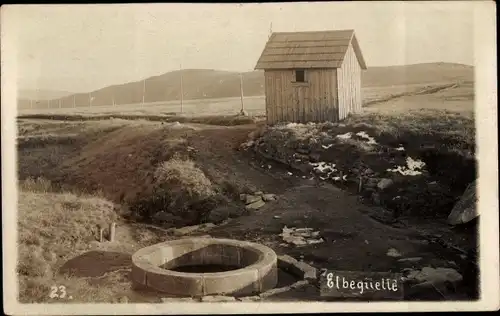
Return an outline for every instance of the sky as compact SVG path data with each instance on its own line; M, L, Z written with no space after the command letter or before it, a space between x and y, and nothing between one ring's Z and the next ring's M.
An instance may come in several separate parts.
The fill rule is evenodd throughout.
M435 62L449 62L473 65L473 10L468 2L413 2L350 2L239 4L129 4L46 5L12 6L8 11L17 51L18 89L45 89L75 92L85 92L111 85L134 81L182 68L239 71L252 71L267 41L272 24L272 31L279 32L354 29L368 67Z

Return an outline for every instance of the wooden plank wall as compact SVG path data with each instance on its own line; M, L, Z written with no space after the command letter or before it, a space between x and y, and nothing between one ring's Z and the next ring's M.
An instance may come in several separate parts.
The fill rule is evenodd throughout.
M361 83L361 68L357 59L352 45L350 45L348 49L343 63L338 72L338 85L339 107L339 119L341 120L346 118L351 113L356 113L360 111L362 106Z
M268 124L274 124L280 122L293 122L302 123L313 122L338 121L336 69L306 69L306 77L307 85L299 84L294 84L295 78L295 70L265 70L265 77L266 105L267 120Z

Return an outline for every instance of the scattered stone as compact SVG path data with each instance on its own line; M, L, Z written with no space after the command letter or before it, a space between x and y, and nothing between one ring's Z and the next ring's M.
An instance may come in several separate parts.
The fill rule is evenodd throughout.
M240 148L245 149L250 148L256 143L252 140L248 141L244 143L243 142L240 146Z
M317 269L312 266L304 262L299 261L290 256L286 255L278 256L278 267L298 277L302 278L306 280L315 280L317 277Z
M193 298L189 297L169 297L167 298L161 298L161 301L164 303L181 302L191 302L195 301Z
M368 168L364 170L364 175L368 175L367 176L374 174L373 170L369 168Z
M413 257L409 258L403 258L398 260L398 262L416 262L421 260L423 258L421 257Z
M400 257L402 256L396 249L392 248L390 248L387 253L386 255L392 257Z
M286 173L290 176L294 174L293 173L289 172Z
M278 219L282 218L280 217L282 216L276 215L274 216L273 217L273 218Z
M260 298L264 298L272 296L278 294L286 292L290 290L290 287L286 286L288 287L275 288L267 291L260 294L259 295Z
M126 296L124 296L119 299L119 303L128 303L129 301L128 297Z
M256 301L260 301L261 299L261 297L259 296L250 296L246 297L241 297L237 299L240 301L247 302Z
M478 210L476 206L477 200L477 179L466 188L466 189L460 200L456 203L448 217L447 222L451 225L457 225L467 223L479 216Z
M260 208L265 205L265 202L261 199L253 203L246 205L245 209L248 210L255 210Z
M265 202L268 202L276 200L276 195L274 194L264 194L263 193L262 198Z
M202 297L201 301L204 302L227 302L236 301L236 298L231 296L215 295L211 296L206 296Z
M255 195L250 195L250 194L246 196L245 203L246 205L254 203L261 200L263 199L259 196Z
M298 281L294 283L290 286L292 290L293 289L296 289L309 284L309 281L307 280L302 280Z
M378 182L377 187L378 189L383 190L384 190L390 187L394 183L393 180L387 178L383 178Z
M253 195L258 196L262 196L263 194L263 192L261 191L256 191L258 192L254 192Z
M247 196L247 194L243 194L245 193L241 194L240 195L240 199L241 201L245 201Z

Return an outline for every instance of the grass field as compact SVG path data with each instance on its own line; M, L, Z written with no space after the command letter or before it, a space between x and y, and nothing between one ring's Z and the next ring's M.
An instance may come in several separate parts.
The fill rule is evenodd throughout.
M233 121L232 117L241 111L241 98L225 98L218 99L185 100L181 108L180 102L176 101L112 106L81 107L77 108L25 109L20 109L18 115L22 117L35 117L42 118L47 116L60 117L69 117L138 118L154 120L161 120L200 123L204 121L193 119L197 117L229 117L220 120L226 120ZM458 82L451 81L432 84L398 85L386 87L368 87L363 89L363 101L367 111L374 110L387 110L397 113L411 109L427 108L461 112L472 112L471 102L474 96L473 82ZM265 117L265 96L243 98L243 108L250 117L261 118ZM240 123L232 123L229 125L252 123L249 119L239 118ZM372 104L380 104L385 103L374 108ZM219 124L219 120L215 120L212 124ZM430 99L428 91L434 94ZM450 93L449 86L454 86ZM214 118L206 120L214 121ZM408 101L409 96L413 97Z
M235 117L241 107L240 98L186 100L181 115L179 102L125 105L106 107L20 110L18 121L19 207L18 211L20 300L24 302L53 302L46 294L53 285L65 285L78 302L118 302L122 301L157 302L158 296L133 292L126 273L115 267L102 268L103 274L97 277L70 276L59 273L65 264L91 250L120 253L125 259L116 259L115 265L129 269L128 254L143 246L173 237L157 230L136 227L142 220L136 218L132 224L128 216L142 204L152 211L169 211L168 207L154 205L148 198L156 192L158 165L168 169L170 187L162 188L169 192L172 209L182 209L184 213L169 214L177 221L173 226L190 224L201 219L191 213L212 211L220 206L239 209L238 194L261 189L276 193L296 185L300 179L290 179L278 166L261 171L250 168L248 164L260 164L249 154L239 153L234 150L263 124L253 119L264 119L264 97L248 97L243 101L250 118ZM387 148L398 142L413 143L415 148L422 144L450 151L474 161L474 87L471 81L450 80L445 82L367 87L363 89L365 108L363 113L351 117L345 122L346 126L321 130L316 134L364 130L372 134ZM177 182L209 186L211 199L198 198L195 204L177 204L186 192L171 190ZM119 221L119 242L99 244L95 238L97 224ZM355 166L349 165L361 154L350 146L323 158L340 159L347 169ZM260 128L260 135L269 138L268 147L283 148L295 141L300 143L300 137L280 139L270 137L270 129ZM384 166L385 153L372 152L363 157L373 169ZM425 207L432 195L413 199L420 203L412 208ZM253 223L253 217L233 220L237 223ZM318 200L312 192L309 197L297 202ZM271 238L270 233L260 232L259 238ZM450 174L446 166L441 164L445 177ZM255 224L255 231L263 228ZM413 184L404 182L409 188Z

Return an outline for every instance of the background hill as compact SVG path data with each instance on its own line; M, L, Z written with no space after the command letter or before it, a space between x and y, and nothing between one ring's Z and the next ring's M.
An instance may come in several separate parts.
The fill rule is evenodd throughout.
M36 100L48 100L62 98L73 94L73 92L54 90L46 90L24 89L20 89L18 92L18 97L19 99Z
M201 69L188 69L165 73L163 75L146 78L146 86L145 103L151 102L179 100L181 91L180 80L182 75L183 81L184 100L195 99L236 97L240 96L240 86L239 73L235 72ZM466 65L446 63L428 63L412 65L381 67L372 67L362 73L362 87L375 87L401 85L420 84L455 81L474 81L474 67ZM119 104L125 104L142 103L143 81L137 81L128 83L106 87L92 92L92 106ZM245 96L259 96L264 95L264 76L262 71L243 72L243 87ZM89 93L82 93L69 95L58 92L62 94L51 99L52 107L57 107L61 99L61 107L72 107L74 101L77 106L89 106ZM24 108L29 107L29 101L20 100L19 105ZM26 92L20 94L20 99L25 99ZM39 96L48 96L48 91L44 94L39 92ZM39 97L38 100L45 100L49 99Z

